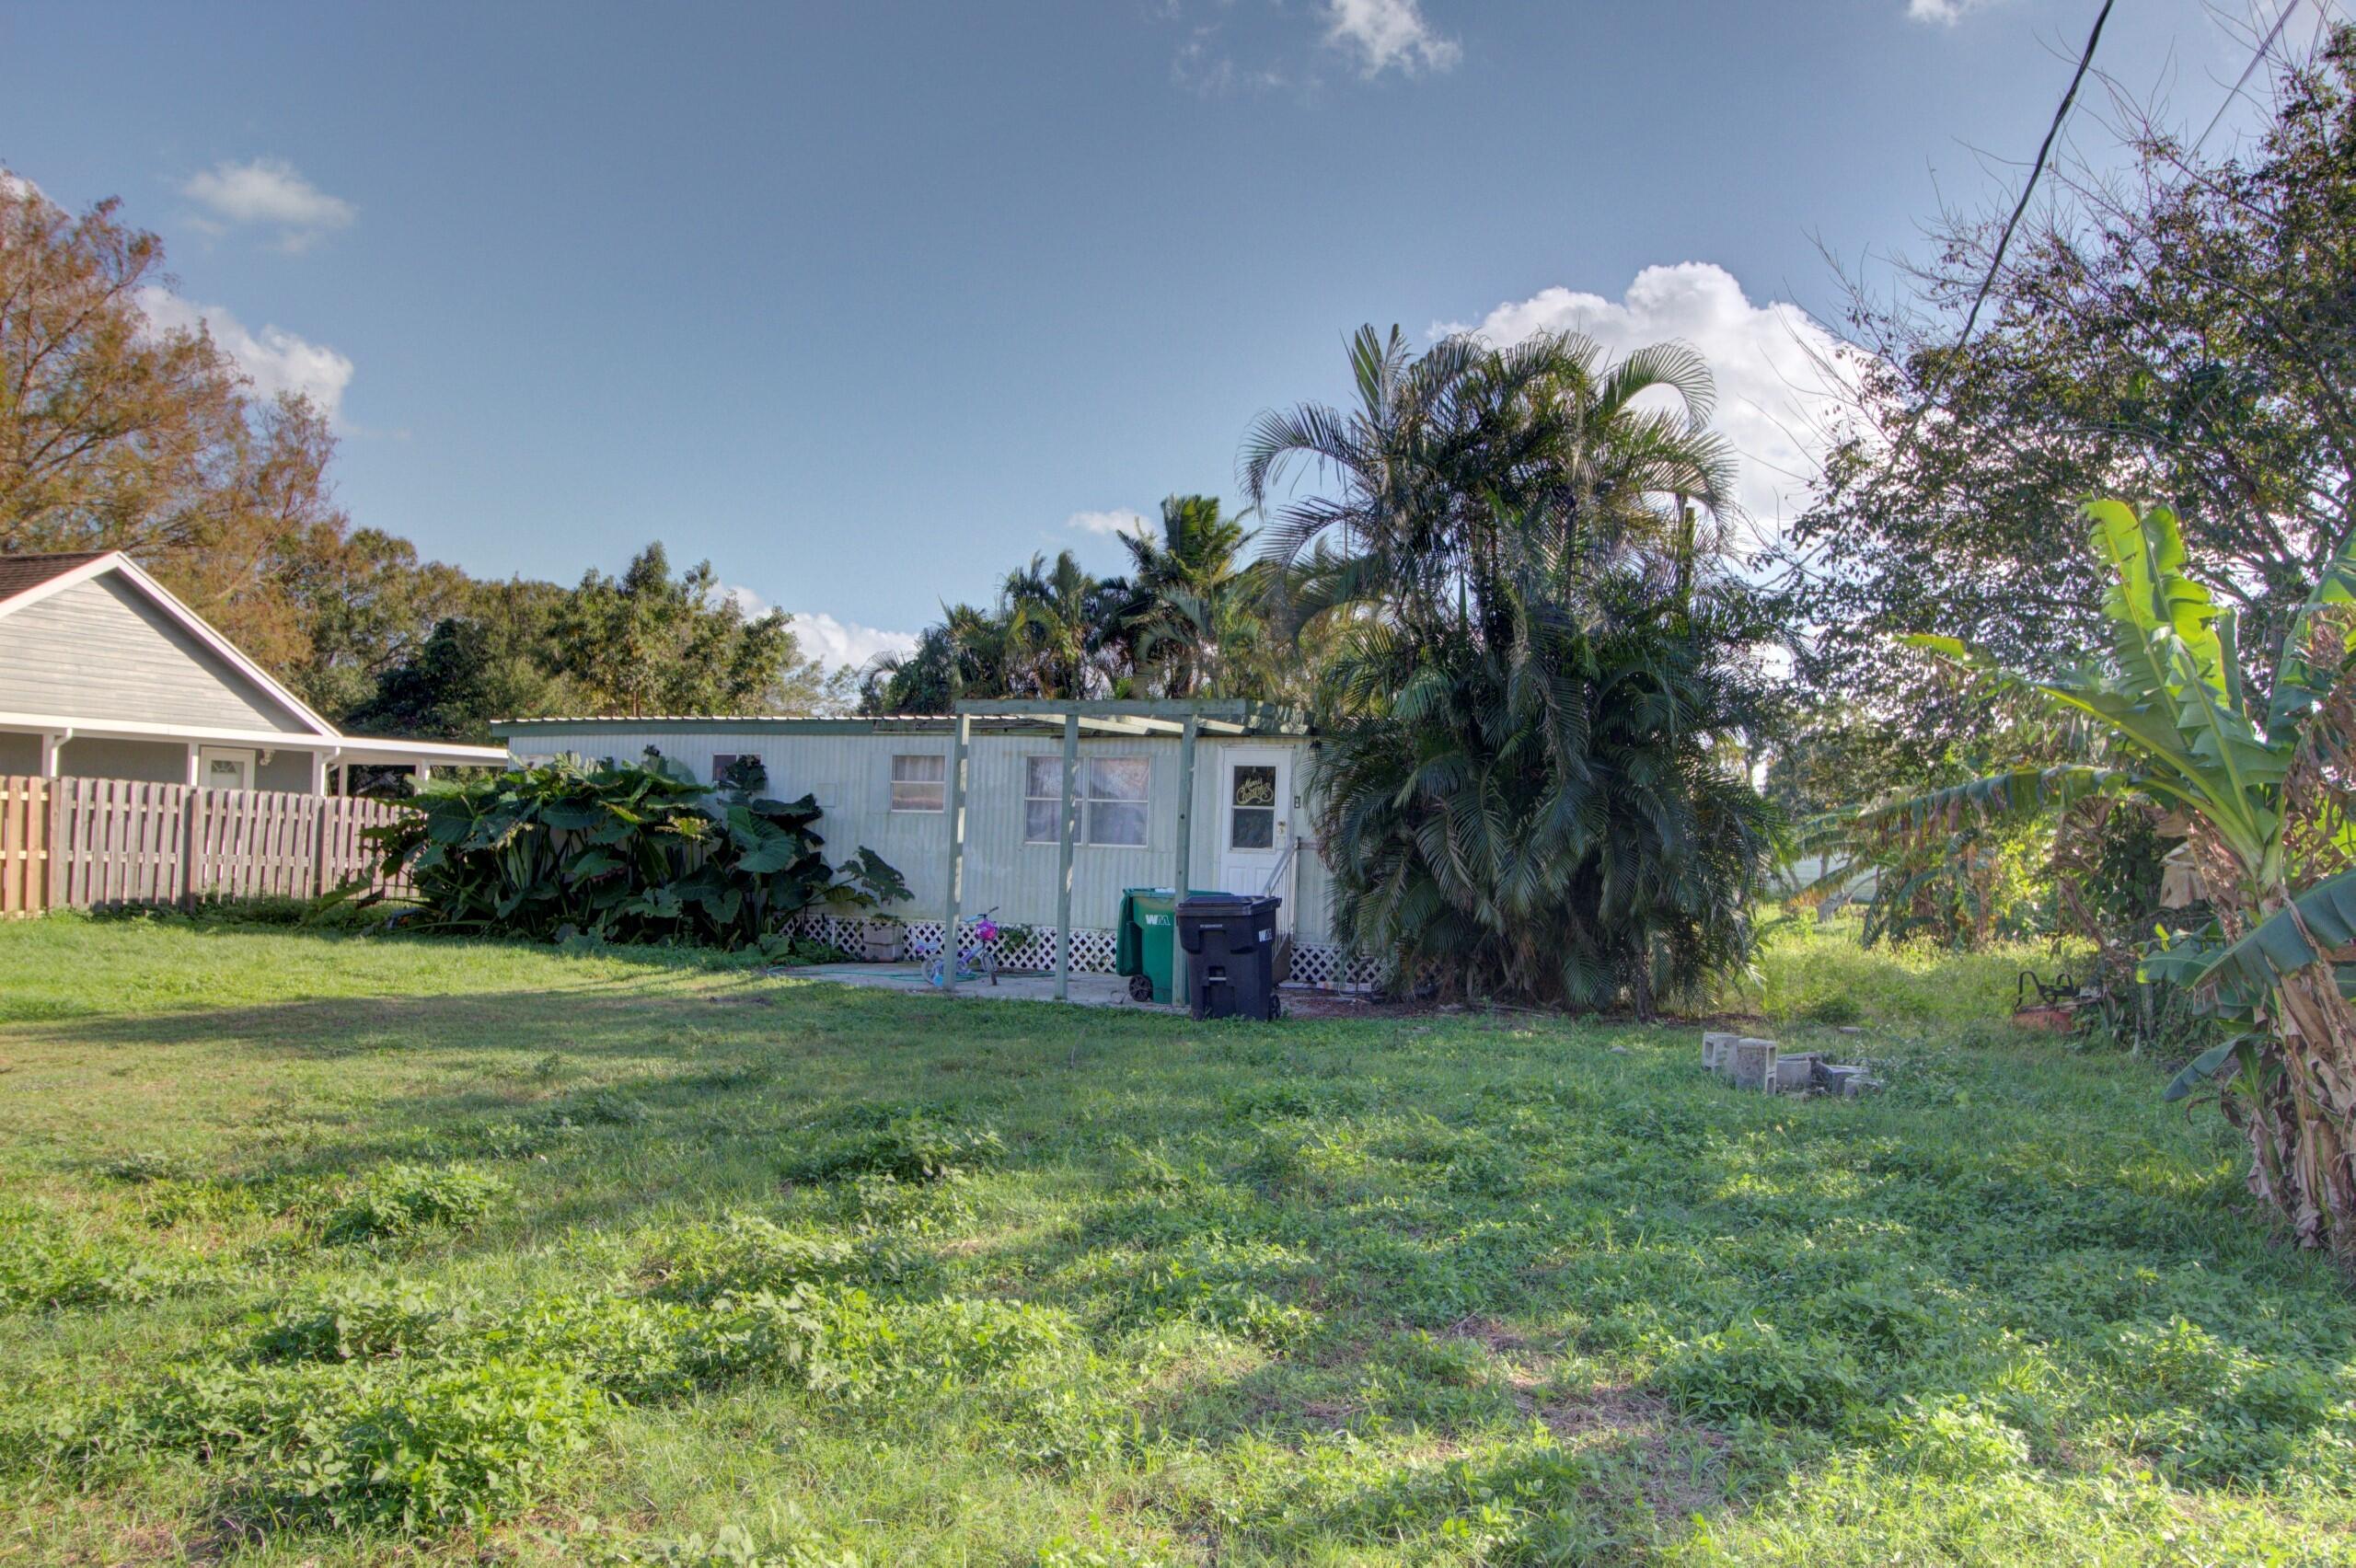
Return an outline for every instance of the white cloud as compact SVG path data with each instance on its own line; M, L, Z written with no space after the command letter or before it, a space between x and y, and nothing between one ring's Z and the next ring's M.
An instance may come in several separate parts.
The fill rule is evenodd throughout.
M1326 0L1326 42L1356 57L1364 75L1371 78L1394 66L1407 75L1426 69L1443 72L1456 63L1461 52L1456 41L1435 33L1423 16L1417 0Z
M1443 324L1435 333L1472 330L1502 346L1544 330L1575 330L1595 340L1615 356L1671 339L1689 343L1708 361L1715 377L1717 402L1713 422L1741 455L1738 498L1762 536L1797 512L1854 381L1847 350L1796 306L1783 301L1754 306L1732 274L1714 264L1692 262L1643 270L1618 301L1558 286L1498 306L1469 329L1463 324Z
M1921 22L1953 27L1969 14L1987 7L2000 0L1909 0L1907 14L1910 19Z
M1108 537L1125 535L1139 537L1153 536L1154 525L1140 513L1125 509L1113 510L1075 512L1067 520L1066 527L1078 531Z
M333 349L308 340L274 325L265 325L258 333L249 330L225 307L194 305L163 289L151 286L139 291L139 305L158 332L208 330L215 345L237 363L266 399L285 391L306 395L331 421L337 416L344 391L354 373L353 361Z
M803 658L815 660L829 668L846 664L860 669L879 654L912 652L918 644L917 634L889 630L841 620L824 612L789 614L788 621ZM722 590L722 596L737 604L747 618L767 615L773 606L754 590L733 584Z
M350 226L357 215L352 203L319 190L284 160L258 159L243 164L224 162L188 179L180 190L212 214L211 228L242 224L277 229L277 244L292 252L306 248L327 232Z
M804 656L814 658L830 667L843 663L863 668L870 661L884 653L909 654L919 642L917 635L844 621L823 612L814 614L802 613L790 616L791 626Z

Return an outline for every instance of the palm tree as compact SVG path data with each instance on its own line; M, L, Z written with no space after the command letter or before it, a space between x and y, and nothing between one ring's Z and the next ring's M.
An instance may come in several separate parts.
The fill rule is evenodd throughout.
M1162 694L1173 698L1230 694L1230 674L1246 676L1264 643L1260 610L1267 572L1241 557L1253 536L1237 519L1227 518L1217 497L1171 496L1162 502L1160 536L1121 536L1133 563L1126 598L1115 613L1137 673L1144 679L1156 675Z
M1011 648L1011 673L1038 697L1080 698L1094 695L1105 682L1100 656L1103 605L1098 581L1086 572L1071 551L1064 550L1049 569L1042 555L1034 555L1027 566L1009 574L1002 588L1008 641Z
M1722 756L1722 738L1760 726L1769 704L1748 647L1764 626L1741 585L1701 570L1715 543L1688 510L1727 514L1732 467L1724 443L1705 429L1710 379L1697 355L1671 344L1611 363L1584 339L1551 336L1503 350L1459 337L1414 358L1395 329L1386 342L1368 328L1352 341L1358 405L1348 413L1314 404L1263 417L1243 452L1244 492L1261 509L1295 460L1315 463L1327 485L1274 512L1266 554L1293 628L1319 628L1337 645L1317 688L1328 732L1319 756L1321 832L1336 884L1336 919L1353 940L1458 992L1639 1010L1742 962L1751 944L1747 905L1773 858L1773 812ZM1676 395L1668 411L1636 406L1655 387Z
M1574 334L1543 334L1501 351L1471 337L1451 338L1415 358L1395 327L1386 340L1367 326L1353 338L1350 354L1359 403L1349 413L1319 404L1263 415L1245 444L1242 480L1250 506L1267 516L1270 494L1297 461L1311 463L1334 488L1283 503L1266 532L1266 558L1283 571L1292 625L1344 604L1381 602L1416 631L1461 625L1477 604L1498 605L1495 589L1510 550L1497 520L1543 518L1558 535L1564 560L1598 561L1634 551L1668 562L1689 583L1696 558L1716 543L1690 509L1730 520L1734 465L1730 447L1706 426L1715 396L1706 363L1682 343L1652 346L1612 364L1597 343ZM1674 395L1675 409L1638 408L1638 398L1656 389Z

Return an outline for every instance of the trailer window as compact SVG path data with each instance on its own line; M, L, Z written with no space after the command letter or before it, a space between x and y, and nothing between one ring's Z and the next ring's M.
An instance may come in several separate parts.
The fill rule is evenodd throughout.
M1142 847L1148 842L1150 760L1132 757L1089 757L1080 763L1074 790L1079 816L1076 842L1106 847ZM1052 844L1057 841L1062 758L1055 754L1026 757L1025 842Z

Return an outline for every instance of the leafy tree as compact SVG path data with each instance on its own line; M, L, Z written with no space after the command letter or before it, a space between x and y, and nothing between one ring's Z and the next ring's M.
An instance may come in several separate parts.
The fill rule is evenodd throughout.
M144 302L168 284L160 239L120 223L112 199L74 218L25 180L0 167L0 552L123 548L132 552L191 605L265 663L285 670L308 655L308 630L285 585L341 545L346 525L325 477L336 444L322 415L301 398L257 398L248 381L202 329L160 329Z
M1666 345L1613 363L1584 339L1548 336L1505 351L1457 338L1413 357L1395 329L1387 340L1367 328L1352 344L1358 403L1346 412L1313 405L1264 417L1244 451L1245 490L1260 507L1294 461L1319 463L1329 484L1276 510L1268 532L1293 623L1340 622L1335 655L1321 674L1320 829L1336 884L1336 920L1350 940L1461 993L1639 1009L1742 962L1751 945L1747 904L1770 865L1774 813L1743 777L1729 743L1765 723L1770 705L1746 647L1765 630L1747 593L1708 571L1688 501L1725 509L1727 450L1705 428L1708 373L1687 350ZM1636 406L1655 387L1679 395L1673 413Z
M739 603L722 594L710 561L700 562L675 578L659 541L641 551L618 578L591 570L556 615L551 633L557 670L573 682L583 699L597 710L631 715L768 711L777 707L783 684L799 663L797 644L782 613L773 610L749 620Z
M2144 118L2126 128L2133 168L2122 179L2062 169L2059 200L2026 223L1996 272L1974 337L1958 347L1962 322L1987 272L1999 225L1969 214L1944 219L1908 301L1855 303L1859 397L1814 501L1774 564L1788 575L1790 617L1817 628L1801 673L1819 688L1862 701L1912 738L1919 761L1985 726L1971 684L1905 656L1893 633L1958 630L2011 663L2036 663L2052 648L2087 646L2103 636L2102 595L2085 575L2067 518L2085 495L2124 492L2165 499L2221 595L2254 635L2277 635L2356 527L2356 32L2339 27L2314 62L2283 73L2273 125L2248 156L2210 156Z

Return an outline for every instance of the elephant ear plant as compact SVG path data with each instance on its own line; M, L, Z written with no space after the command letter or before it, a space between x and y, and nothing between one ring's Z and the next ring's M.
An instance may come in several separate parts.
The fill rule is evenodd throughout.
M846 911L907 895L898 872L862 846L837 875L824 860L814 797L780 802L743 785L715 790L660 756L641 764L586 767L564 759L430 789L418 799L418 815L375 833L389 873L408 875L424 909L419 924L430 930L520 935L548 940L574 931L618 942L674 942L733 949L777 946L792 917L814 906Z
M2177 517L2163 508L2138 516L2120 502L2101 500L2085 507L2095 550L2112 578L2104 601L2109 645L2094 663L2037 679L2013 675L1953 638L1915 637L1915 643L2015 682L2097 722L2121 765L2107 781L2181 811L2213 919L2203 930L2158 940L2143 960L2145 975L2197 988L2228 1027L2228 1037L2190 1064L2167 1091L2181 1100L2206 1084L2253 1145L2249 1187L2281 1210L2301 1240L2356 1263L2356 1022L2349 1004L2356 981L2356 827L2348 815L2356 706L2347 640L2356 605L2356 555L2342 548L2274 648L2263 697L2244 665L2235 614L2189 574Z

